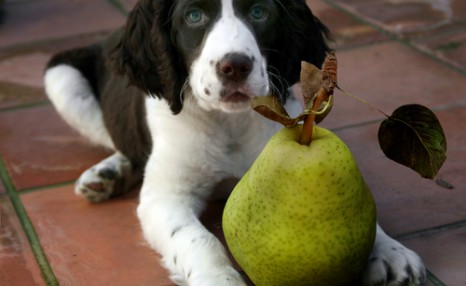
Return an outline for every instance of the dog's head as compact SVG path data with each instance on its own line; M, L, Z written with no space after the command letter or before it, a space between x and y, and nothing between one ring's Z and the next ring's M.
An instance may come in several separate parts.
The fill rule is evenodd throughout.
M117 71L122 74L126 74L134 85L151 95L165 98L174 113L180 113L183 103L183 97L193 96L202 108L209 110L215 109L230 112L242 111L249 108L250 99L254 96L273 94L283 100L287 94L288 87L299 80L300 61L305 60L320 66L328 49L324 39L328 31L311 12L303 0L140 0L130 14L124 31L113 55Z

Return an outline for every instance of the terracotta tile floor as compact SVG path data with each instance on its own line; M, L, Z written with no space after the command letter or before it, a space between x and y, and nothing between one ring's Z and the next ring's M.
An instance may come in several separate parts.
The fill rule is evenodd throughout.
M136 0L5 0L3 6L3 20L0 27L0 285L171 285L167 274L158 264L158 257L143 241L135 215L138 190L118 199L99 205L91 205L73 195L73 182L83 170L107 156L108 152L89 144L73 131L60 119L46 99L43 91L42 72L47 59L56 51L90 43L103 38L110 31L124 23L125 12L135 4ZM409 103L419 103L434 109L444 127L448 142L448 159L437 177L453 185L454 189L446 189L385 158L377 144L377 128L383 116L341 93L337 95L334 110L323 125L336 131L350 146L376 198L380 220L388 232L419 253L429 269L429 285L466 285L466 133L463 125L466 120L466 1L402 0L314 0L307 2L334 33L333 47L338 51L340 86L390 113L398 106ZM219 220L223 204L215 204L210 211L211 217L205 216L205 224L221 236Z

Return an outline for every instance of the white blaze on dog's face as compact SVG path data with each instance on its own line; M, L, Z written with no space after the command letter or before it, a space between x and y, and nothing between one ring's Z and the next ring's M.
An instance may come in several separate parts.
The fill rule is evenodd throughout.
M249 108L251 98L255 96L263 96L268 94L270 89L269 77L267 73L266 46L273 36L273 29L277 16L277 10L273 0L252 1L248 0L229 0L192 1L186 6L179 5L176 7L184 12L174 12L183 15L184 20L178 23L177 29L183 33L176 33L176 38L187 63L191 62L189 73L189 82L193 95L197 100L200 106L206 110L221 110L225 112L236 112L243 111ZM203 33L201 42L195 43L186 33L189 29L193 39Z
M257 41L251 31L236 15L231 0L223 0L221 16L207 36L202 51L197 60L193 61L190 80L191 87L201 106L206 109L220 109L228 112L245 110L249 105L249 99L254 96L267 94L269 89L266 68L266 60L259 49Z

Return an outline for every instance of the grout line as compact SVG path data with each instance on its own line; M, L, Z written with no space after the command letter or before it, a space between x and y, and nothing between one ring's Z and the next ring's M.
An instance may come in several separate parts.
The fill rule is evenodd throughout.
M368 120L354 123L331 128L328 129L332 131L333 132L337 132L349 129L362 127L378 123L380 124L385 118L378 118L376 119Z
M0 113L13 112L19 110L33 108L48 105L52 104L51 103L49 100L45 99L46 100L43 100L31 103L21 104L9 107L1 108L0 109Z
M325 3L335 9L367 25L389 37L390 39L394 40L403 45L410 48L439 63L447 67L464 76L466 76L466 70L462 68L456 66L436 56L432 53L413 44L411 38L408 37L404 38L401 37L397 34L385 29L379 25L374 22L367 19L364 16L355 14L354 12L333 0L321 0Z
M27 194L36 192L44 190L62 187L66 186L73 185L75 184L76 180L69 180L71 181L67 181L56 183L43 186L34 187L26 189L23 189L19 192L22 194Z
M385 40L379 40L376 42L368 43L364 43L352 45L345 47L336 47L336 50L335 50L337 53L340 52L350 51L358 49L372 47L386 44L394 42L398 42L396 40L389 37ZM336 43L338 42L333 42Z
M403 43L407 41L406 39L403 39L399 37L395 34L377 25L373 22L367 19L360 15L356 14L352 11L344 6L338 3L337 3L333 0L320 0L322 1L331 7L339 11L360 22L369 26L375 30L383 34L389 38L390 40L394 40L398 42L402 42ZM367 45L378 45L378 41L373 43ZM388 41L383 41L383 43L387 42Z
M432 110L438 112L454 110L459 109L466 107L466 100L464 100L462 101L450 103L435 107L432 108Z
M431 271L427 270L427 274L428 280L434 284L434 286L448 286L442 282L439 278L434 275Z
M387 118L381 116L381 117L353 123L351 124L341 125L336 127L332 127L328 128L333 132L336 132L345 130L350 129L362 127L374 124L380 124ZM465 108L466 106L466 101L460 101L458 102L450 103L434 107L427 107L430 109L437 115L436 113L440 112L449 111L453 111L459 109Z
M16 55L30 52L30 50L39 51L43 50L52 45L65 41L70 41L74 39L105 36L110 34L116 29L112 28L113 29L107 29L90 32L86 32L70 35L63 36L54 38L49 38L34 40L30 42L21 43L13 44L8 46L0 47L0 60L10 57L12 54Z
M433 235L439 233L464 227L466 227L466 220L462 220L464 221L460 221L435 227L423 229L418 231L411 232L403 234L395 235L393 237L399 240L406 240L418 238L426 236Z
M47 285L52 286L59 285L58 281L50 265L42 247L39 240L38 236L30 219L22 203L18 193L13 184L9 176L4 162L0 156L0 178L15 209L17 215L22 225L24 231L27 237L32 251L36 259L36 261L41 271L43 277Z

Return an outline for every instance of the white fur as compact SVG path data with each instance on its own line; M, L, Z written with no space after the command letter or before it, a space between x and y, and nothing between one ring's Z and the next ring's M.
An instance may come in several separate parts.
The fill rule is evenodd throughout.
M113 143L104 124L102 112L98 103L86 78L84 78L80 71L68 65L62 64L48 69L45 73L45 87L46 93L54 105L57 110L62 116L67 123L93 142L111 149L115 149Z
M423 263L418 255L387 235L378 224L377 227L376 241L367 265L363 275L363 285L385 285L389 286L404 285L421 285L426 279L426 272ZM387 281L387 279L390 275L393 276L391 281Z
M220 97L221 91L225 88L217 76L216 69L216 65L226 54L233 53L241 54L254 59L253 69L245 82L237 87L239 91L250 96L259 96L267 94L269 90L268 76L266 70L266 61L260 51L257 43L250 29L239 19L234 15L233 5L231 0L222 0L222 16L214 26L207 37L200 55L192 64L190 82L194 96L196 96L201 107L208 111L213 110L221 110L225 112L230 112L243 111L249 108L249 102L246 101L237 103L226 102ZM210 90L210 94L206 94L205 89Z

